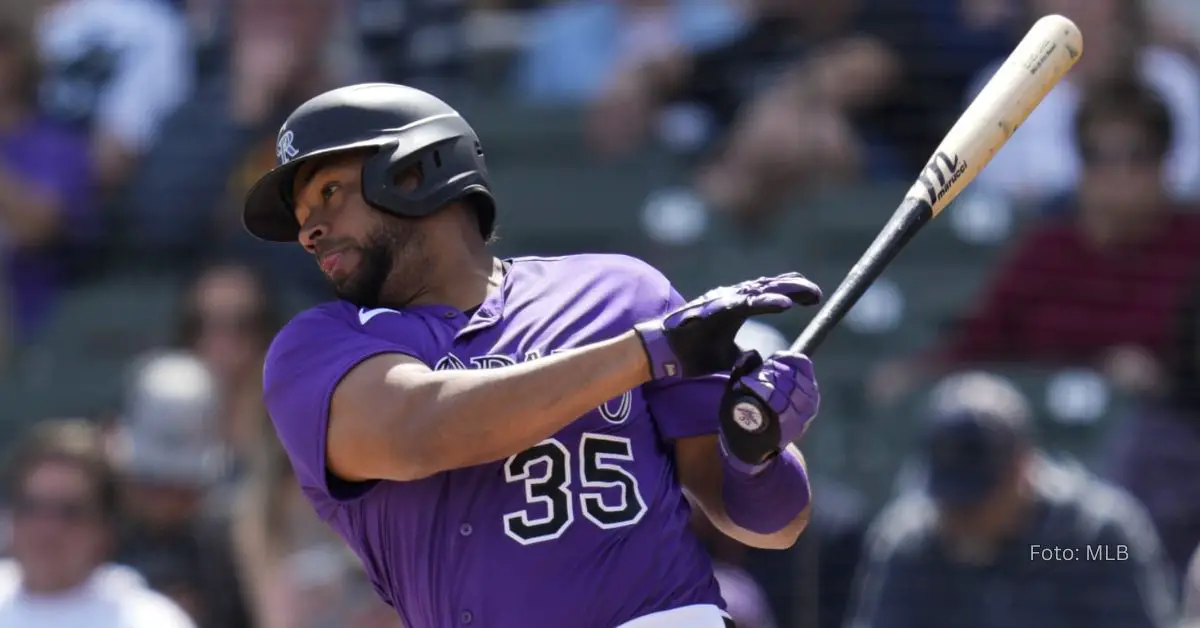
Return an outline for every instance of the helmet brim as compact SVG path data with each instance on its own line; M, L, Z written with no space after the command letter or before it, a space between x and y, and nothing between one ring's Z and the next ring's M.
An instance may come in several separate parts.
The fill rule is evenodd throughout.
M247 193L242 214L243 227L252 235L262 240L273 242L294 242L299 238L300 227L294 215L294 208L289 200L296 173L302 165L313 159L359 149L378 147L385 142L383 137L313 151L269 171L260 177Z

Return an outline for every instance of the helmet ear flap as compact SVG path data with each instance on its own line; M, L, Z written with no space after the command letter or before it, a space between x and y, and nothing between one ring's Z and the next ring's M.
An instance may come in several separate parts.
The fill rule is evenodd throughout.
M397 189L401 194L410 195L416 194L426 180L422 161L418 161L417 163L405 168L399 170L393 178L394 184Z
M423 217L431 214L472 190L475 174L473 170L465 170L455 152L464 138L455 133L425 139L431 141L415 143L418 148L412 149L414 143L401 138L384 143L377 152L366 160L363 167L363 192L365 200L374 207L396 215L408 217Z
M364 161L362 174L363 194L366 201L377 209L401 216L421 216L429 212L421 212L422 188L428 180L424 175L425 170L422 166L423 157L422 152L408 152L398 140L392 140L380 146L377 152ZM412 174L406 179L406 172Z

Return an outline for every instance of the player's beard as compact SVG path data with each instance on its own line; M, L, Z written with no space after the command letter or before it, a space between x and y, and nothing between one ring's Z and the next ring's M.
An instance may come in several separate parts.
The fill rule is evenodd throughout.
M390 216L382 219L363 244L356 247L359 255L358 267L353 274L339 282L333 282L333 287L339 298L363 308L388 307L402 307L420 292L420 287L408 279L420 277L423 257L420 245L423 240L415 221Z

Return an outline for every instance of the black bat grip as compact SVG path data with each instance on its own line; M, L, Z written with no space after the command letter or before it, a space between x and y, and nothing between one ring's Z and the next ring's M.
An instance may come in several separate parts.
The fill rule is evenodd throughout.
M931 207L925 200L906 198L871 244L792 345L791 350L811 357L833 328L838 324L906 244L933 216Z
M919 230L933 218L932 206L924 200L909 197L904 200L871 244L791 346L791 350L811 357L836 325L840 322L887 266ZM734 429L752 423L756 412L765 417L771 417L772 413L763 401L750 394L738 394L722 403L722 413L732 416L722 416L722 425ZM772 450L762 450L758 447L731 452L748 464L758 464L774 453L779 443L771 443ZM755 439L762 447L761 439Z

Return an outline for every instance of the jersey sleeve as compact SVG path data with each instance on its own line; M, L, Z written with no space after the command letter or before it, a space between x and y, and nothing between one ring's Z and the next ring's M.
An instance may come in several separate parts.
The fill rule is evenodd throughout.
M276 432L289 457L300 484L307 494L315 491L338 502L356 499L371 485L344 484L326 472L326 442L331 399L338 384L349 371L368 358L385 353L400 353L421 359L415 347L367 334L350 322L342 320L319 310L311 310L297 317L278 334L268 351L264 367L264 400Z
M644 386L643 390L650 412L663 439L669 442L688 437L715 434L719 431L718 408L729 377L725 374L667 382L652 382ZM661 285L657 287L659 306L652 316L659 316L684 305L686 301L669 283L664 276L658 275Z

